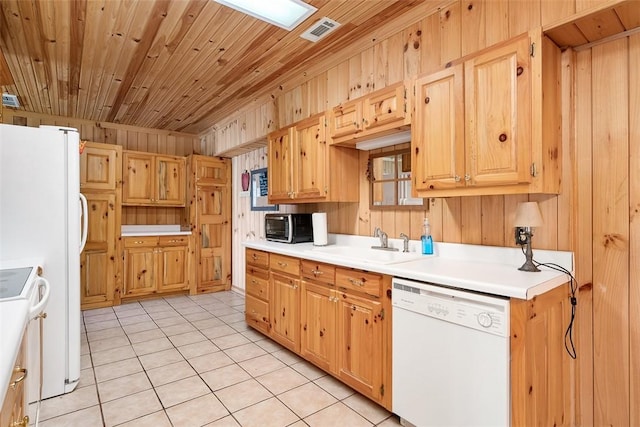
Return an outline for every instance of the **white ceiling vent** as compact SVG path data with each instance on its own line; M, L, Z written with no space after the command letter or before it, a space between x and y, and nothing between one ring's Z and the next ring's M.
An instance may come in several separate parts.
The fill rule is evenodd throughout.
M323 17L308 29L299 36L312 42L316 42L325 37L332 32L338 28L341 24L327 17Z
M12 94L7 93L3 93L2 96L2 105L6 107L19 108L20 106L17 96Z

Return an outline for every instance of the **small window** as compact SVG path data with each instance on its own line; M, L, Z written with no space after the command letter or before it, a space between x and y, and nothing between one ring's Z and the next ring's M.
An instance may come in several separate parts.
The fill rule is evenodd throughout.
M392 207L395 209L401 208L414 209L418 208L424 210L429 205L424 203L424 199L420 197L412 197L411 193L412 187L411 162L410 149L391 152L370 154L368 169L368 175L370 183L370 206L373 210L377 208L381 209Z

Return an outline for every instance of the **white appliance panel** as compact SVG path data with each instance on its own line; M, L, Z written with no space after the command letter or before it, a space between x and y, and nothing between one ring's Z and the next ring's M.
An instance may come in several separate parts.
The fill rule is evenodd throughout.
M80 304L79 297L80 270L79 156L79 137L77 132L7 125L0 125L0 242L0 260L37 257L43 259L43 270L51 285L51 291L44 328L43 357L43 398L59 395L74 389L79 378L80 368Z

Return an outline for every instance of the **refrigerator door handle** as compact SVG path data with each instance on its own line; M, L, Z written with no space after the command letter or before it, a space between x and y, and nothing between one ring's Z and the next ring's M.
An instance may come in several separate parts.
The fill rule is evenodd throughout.
M82 229L81 233L80 252L82 252L86 244L88 231L88 203L86 198L81 192L79 194L81 205Z

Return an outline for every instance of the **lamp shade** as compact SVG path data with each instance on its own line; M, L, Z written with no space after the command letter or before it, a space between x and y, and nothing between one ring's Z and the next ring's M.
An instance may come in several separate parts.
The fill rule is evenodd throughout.
M518 204L516 211L514 225L516 227L539 227L543 225L543 221L541 213L537 202L524 202Z

